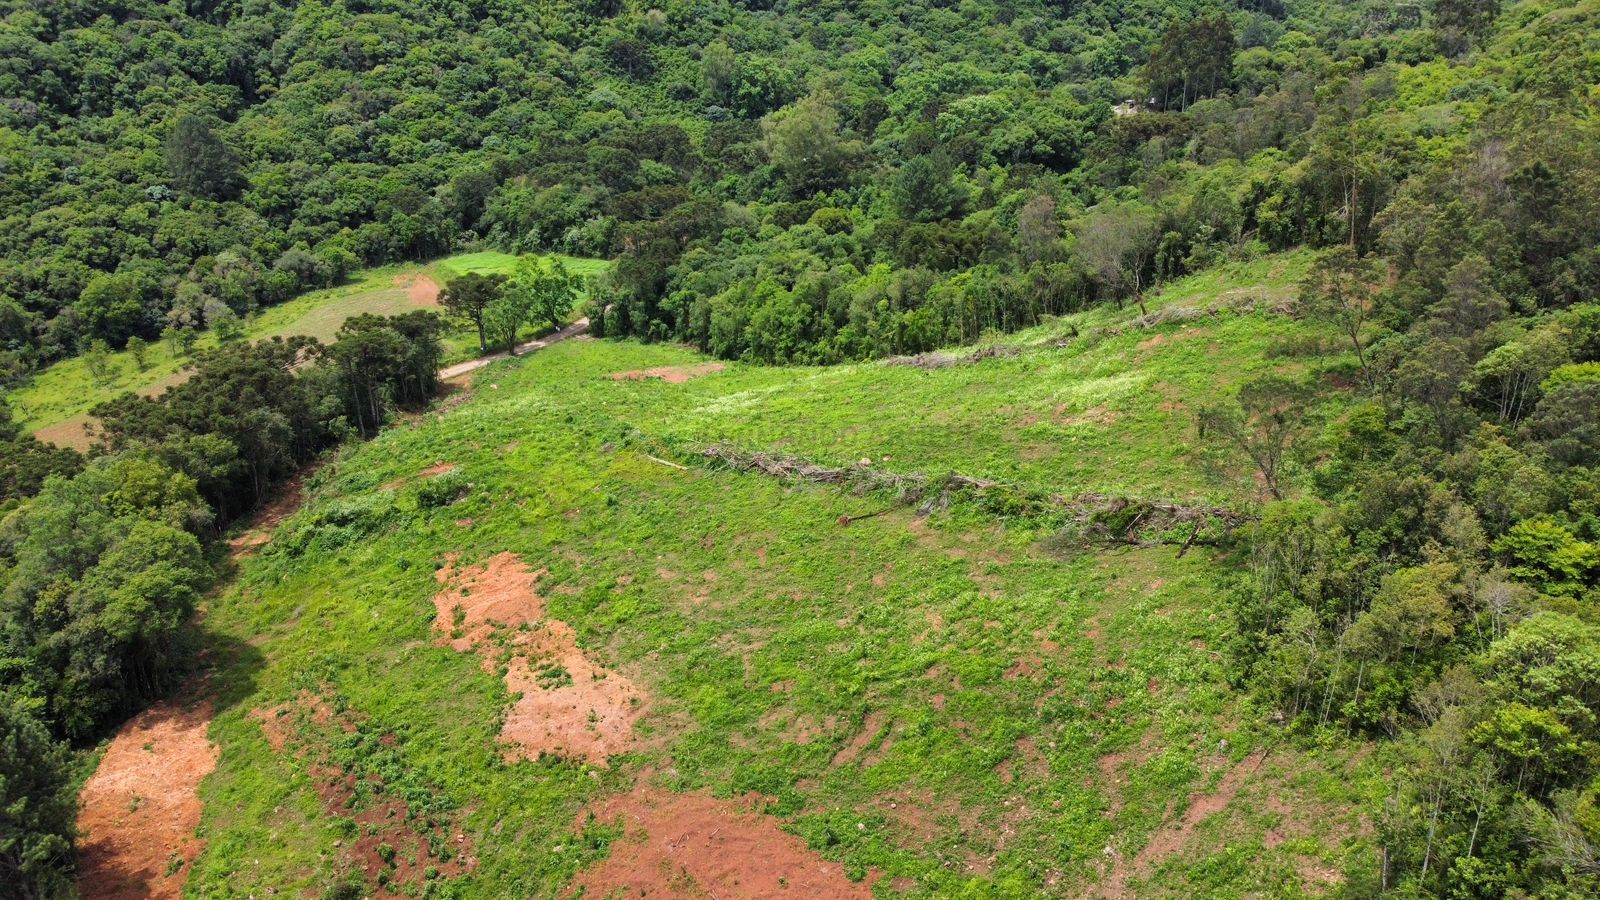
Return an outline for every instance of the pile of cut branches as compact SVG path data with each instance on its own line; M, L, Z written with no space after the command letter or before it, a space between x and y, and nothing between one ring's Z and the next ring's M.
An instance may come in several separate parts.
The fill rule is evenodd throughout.
M1011 357L1019 354L1020 349L1010 346L994 346L980 349L967 354L957 354L934 352L905 356L894 356L883 360L883 365L913 367L928 370L941 369L959 365L972 364L990 359Z
M726 442L703 447L698 454L712 466L789 480L849 488L861 494L880 492L889 494L896 505L917 507L918 516L947 508L956 494L968 495L994 513L1011 516L1048 517L1064 520L1059 540L1080 543L1181 544L1180 556L1195 544L1216 544L1256 517L1249 512L1222 506L1087 493L1072 496L1034 491L1018 486L953 472L941 477L920 473L896 473L873 468L867 459L853 466L827 466L790 454L748 450ZM842 524L864 517L841 517Z
M1224 313L1242 314L1259 311L1293 317L1299 313L1294 299L1276 300L1250 292L1232 292L1224 298L1201 306L1171 306L1163 307L1119 325L1108 327L1105 334L1116 335L1136 330L1146 330L1164 325L1185 323L1207 318L1218 318Z

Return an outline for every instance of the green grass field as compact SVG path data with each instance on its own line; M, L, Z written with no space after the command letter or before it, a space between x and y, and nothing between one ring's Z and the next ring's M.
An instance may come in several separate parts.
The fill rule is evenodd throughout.
M1225 569L1202 547L1179 560L1174 547L1058 548L1052 521L1002 516L963 500L921 519L885 497L702 467L693 451L714 440L903 472L965 472L1062 492L1176 492L1249 503L1248 479L1207 480L1194 473L1192 410L1254 372L1344 366L1340 356L1266 360L1265 349L1310 327L1267 311L1110 335L1136 312L1098 311L1008 338L1017 355L930 371L873 363L821 370L734 366L682 383L612 379L611 374L705 361L680 348L581 339L479 371L467 393L328 462L308 484L309 501L205 608L221 764L203 786L205 850L188 881L192 896L262 896L267 888L315 896L358 872L346 848L377 795L331 811L316 796L308 757L273 749L256 713L314 693L359 724L321 733L346 773L377 775L387 791L456 832L476 863L464 878L408 892L429 896L560 896L576 872L627 846L581 810L644 779L668 790L763 796L772 819L857 878L876 876L876 894L927 897L1137 896L1290 897L1322 895L1347 867L1372 871L1376 852L1357 811L1383 792L1380 763L1354 745L1284 745L1228 685ZM553 759L507 762L496 741L508 696L498 673L436 641L433 575L451 553L470 563L507 550L548 574L537 583L551 617L571 625L583 650L648 694L633 749L604 769ZM1155 304L1204 305L1225 286L1284 295L1307 260L1282 255L1173 286Z
M397 265L361 271L346 285L310 292L259 312L245 323L245 339L254 341L278 336L307 335L330 343L345 320L360 314L394 315L416 309L437 309L431 289L464 272L509 274L518 258L510 254L488 251L456 255L429 263ZM64 360L38 374L8 397L23 425L43 439L70 446L84 446L89 409L128 390L153 395L184 379L189 359L176 356L164 342L151 343L142 370L128 352L115 353L111 358L111 377L97 384L80 357ZM477 354L476 336L468 329L454 327L445 340L446 362L465 360ZM606 261L560 257L575 272L586 277L606 270ZM214 337L205 332L196 346L203 348L214 345Z

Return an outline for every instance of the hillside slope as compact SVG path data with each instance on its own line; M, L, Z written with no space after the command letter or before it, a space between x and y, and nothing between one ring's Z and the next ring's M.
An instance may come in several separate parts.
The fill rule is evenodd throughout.
M791 861L800 877L864 879L877 894L974 895L1318 895L1347 868L1372 872L1374 855L1362 817L1377 772L1358 747L1295 748L1262 730L1227 682L1219 573L1202 547L1178 559L1175 546L1067 545L1051 517L1005 516L968 497L923 517L883 492L863 494L702 465L694 451L715 440L835 462L870 456L872 469L998 477L1056 490L1187 493L1243 504L1249 493L1187 473L1188 412L1241 373L1272 368L1261 349L1308 327L1267 309L1110 335L1137 311L1057 322L1018 336L1015 353L934 369L878 364L821 370L710 366L685 349L582 340L487 369L439 410L345 453L311 480L310 500L204 615L219 650L218 771L203 785L205 850L189 881L196 896L326 887L349 877L473 896L560 895L570 881L594 891L644 883L690 895L749 896L755 882L715 862L738 847ZM1238 288L1275 296L1303 261L1291 255L1172 290L1169 306L1203 306ZM639 878L665 840L668 871ZM1342 364L1338 357L1284 362L1296 368Z

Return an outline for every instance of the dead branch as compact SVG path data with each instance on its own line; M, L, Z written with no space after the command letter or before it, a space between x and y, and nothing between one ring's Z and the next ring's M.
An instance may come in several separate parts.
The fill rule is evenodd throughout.
M932 352L909 356L900 356L890 357L883 360L883 365L913 367L928 370L941 369L959 365L972 364L990 359L1011 357L1019 354L1020 349L1010 346L995 346L980 349L968 354L961 355L948 353Z
M1253 521L1255 516L1245 511L1217 505L1183 503L1085 492L1076 495L1042 494L1017 486L955 473L939 478L920 473L897 473L878 470L864 464L836 467L820 465L794 455L746 450L725 442L704 447L699 454L711 464L742 472L752 472L787 480L847 487L863 492L882 491L894 494L898 505L915 505L919 517L947 508L955 494L964 493L1002 505L1009 513L1064 514L1069 517L1069 528L1083 540L1139 544L1182 544L1180 555L1196 544L1211 545L1227 539L1235 528ZM884 510L865 515L840 517L840 525L882 514ZM1168 533L1186 528L1190 531L1183 541Z

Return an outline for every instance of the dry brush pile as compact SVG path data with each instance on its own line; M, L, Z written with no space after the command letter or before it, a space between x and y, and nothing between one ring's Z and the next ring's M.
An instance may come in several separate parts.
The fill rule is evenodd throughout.
M700 447L697 455L708 467L750 472L791 481L839 486L859 494L887 494L893 507L914 506L919 517L947 508L955 497L965 495L995 514L1016 517L1031 517L1058 521L1062 528L1051 542L1060 547L1093 543L1180 544L1180 555L1194 544L1216 544L1231 536L1235 529L1255 519L1254 513L1225 506L1084 492L1074 495L1036 491L1017 485L951 472L941 476L874 469L866 459L852 466L827 466L790 454L745 449L732 444L718 443ZM840 517L841 526L879 513Z

